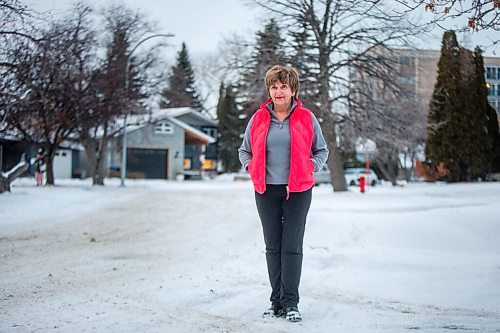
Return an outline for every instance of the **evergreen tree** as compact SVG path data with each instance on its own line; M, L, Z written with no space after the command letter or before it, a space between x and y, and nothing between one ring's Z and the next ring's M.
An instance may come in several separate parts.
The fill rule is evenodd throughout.
M433 94L430 103L430 109L428 117L428 135L426 145L425 153L428 160L432 166L437 167L440 163L444 163L452 175L455 175L459 168L458 163L455 159L460 153L460 148L456 144L459 135L463 135L463 132L458 130L455 125L456 115L460 113L460 109L463 104L460 92L460 71L459 48L454 31L446 31L443 37L441 55L438 65L438 75Z
M442 163L448 171L447 180L452 182L457 181L468 181L474 176L483 176L491 170L492 152L491 138L488 134L488 105L485 87L483 62L481 53L478 49L474 54L458 45L455 33L451 31L446 31L443 37L441 56L438 65L438 75L433 95L430 104L430 111L428 117L428 134L425 152L427 158L432 166L436 167Z
M222 81L219 87L219 98L216 109L216 115L218 120L220 121L220 120L223 115L221 112L222 112L222 107L224 100L225 87L223 82Z
M473 54L469 51L464 49L467 55L463 57L465 62L463 65L465 69L463 78L466 83L464 87L465 89L463 93L466 99L464 107L464 121L468 128L465 145L463 153L463 157L468 166L466 171L469 175L482 176L491 171L493 160L493 149L491 137L488 134L488 104L486 83L484 75L484 63L481 50L477 47ZM469 71L469 58L472 69ZM471 71L472 75L468 76Z
M178 54L176 65L172 67L172 72L169 77L169 87L162 92L163 101L160 103L160 107L164 108L183 107L191 107L201 112L204 110L195 86L195 81L194 72L189 57L187 48L185 43L183 43L181 50Z
M314 52L314 48L315 42L304 22L302 28L298 31L289 33L292 40L291 44L292 48L292 55L290 58L290 64L300 72L300 98L305 107L316 113L319 103L318 95L319 93L319 83L317 79L319 74L319 69Z
M234 88L230 85L224 89L224 85L221 83L220 90L220 95L217 110L219 137L219 158L222 162L225 172L235 172L239 170L241 166L239 161L238 152L238 148L241 143L241 134L243 130L242 120L240 118L240 112L237 106Z
M284 41L280 34L280 30L275 20L271 19L269 23L265 26L264 30L257 32L257 39L256 46L248 66L245 70L241 79L238 91L242 99L243 113L249 115L253 113L264 101L268 99L268 93L265 88L263 80L267 71L275 64L285 65L287 62L284 49Z

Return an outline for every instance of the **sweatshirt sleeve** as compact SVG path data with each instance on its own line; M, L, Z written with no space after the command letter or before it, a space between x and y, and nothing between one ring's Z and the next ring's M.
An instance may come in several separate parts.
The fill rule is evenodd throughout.
M250 131L254 116L252 116L247 125L242 143L238 150L240 163L241 163L245 170L247 170L249 164L252 158L252 153L250 137Z
M314 172L320 171L324 164L327 160L329 155L329 151L327 147L327 144L323 136L321 128L319 123L317 119L313 113L311 113L313 125L314 133L311 152L311 160L314 165Z

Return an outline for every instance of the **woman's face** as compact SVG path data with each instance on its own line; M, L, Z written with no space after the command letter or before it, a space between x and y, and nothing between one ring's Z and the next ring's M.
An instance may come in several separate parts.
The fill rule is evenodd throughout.
M269 94L275 106L287 106L291 105L291 101L294 94L289 85L281 82L278 80L271 85L269 89Z

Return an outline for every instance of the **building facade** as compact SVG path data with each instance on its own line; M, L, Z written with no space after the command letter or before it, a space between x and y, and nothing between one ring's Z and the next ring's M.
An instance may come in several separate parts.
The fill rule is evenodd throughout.
M407 77L409 81L413 83L412 91L414 91L422 105L428 106L432 96L437 77L437 67L441 54L440 50L415 50L399 49L394 52L399 56L400 71L403 77ZM488 89L488 100L490 104L496 111L500 119L500 58L496 57L483 57L485 70L485 77Z

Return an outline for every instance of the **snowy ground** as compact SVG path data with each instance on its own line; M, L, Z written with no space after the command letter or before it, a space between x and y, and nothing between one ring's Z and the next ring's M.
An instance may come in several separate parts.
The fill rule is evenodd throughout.
M109 180L104 188L92 188L88 182L62 182L56 187L34 187L32 179L21 179L12 187L12 193L0 194L0 332L349 332L451 332L455 331L500 332L500 183L486 183L448 185L438 184L421 184L395 188L388 186L373 187L365 196L353 191L333 194L330 186L315 187L305 240L300 309L304 319L302 323L289 323L281 319L261 319L261 313L268 305L269 288L267 279L263 240L250 183L225 180L197 182L127 181L127 188L119 188L117 180Z

